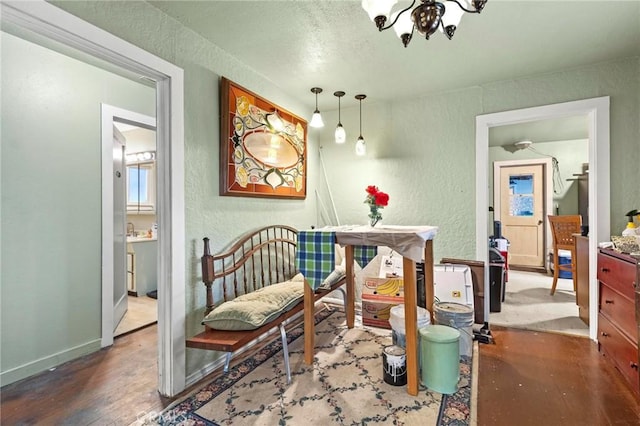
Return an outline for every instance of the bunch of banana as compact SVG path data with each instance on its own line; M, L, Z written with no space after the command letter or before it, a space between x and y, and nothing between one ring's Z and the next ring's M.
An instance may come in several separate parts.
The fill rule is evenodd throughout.
M390 318L390 310L392 307L392 305L387 305L386 307L380 310L378 310L374 316L375 318L383 320L389 320Z
M374 293L375 294L390 296L400 296L400 293L403 288L403 279L390 279L383 284L377 287Z

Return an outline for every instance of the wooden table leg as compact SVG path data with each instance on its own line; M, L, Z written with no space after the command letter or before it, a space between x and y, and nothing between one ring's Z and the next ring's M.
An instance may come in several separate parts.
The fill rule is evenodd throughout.
M313 364L314 354L315 326L314 320L315 309L314 296L314 291L305 279L304 290L304 355L305 363L309 365Z
M434 294L434 271L433 248L433 240L427 240L426 242L424 256L424 280L426 300L426 308L430 313L431 324L435 323L433 310Z
M419 383L419 367L417 352L417 297L416 274L416 266L414 261L407 257L403 257L404 300L405 309L406 351L407 373L407 392L411 395L417 395Z
M345 246L346 268L346 307L345 305L347 327L351 329L354 327L355 313L355 280L353 264L354 264L354 247L350 245Z

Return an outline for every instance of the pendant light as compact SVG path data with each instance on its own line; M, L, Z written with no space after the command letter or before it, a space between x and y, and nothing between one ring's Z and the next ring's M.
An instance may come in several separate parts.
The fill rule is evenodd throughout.
M335 143L340 144L345 143L346 139L346 133L344 128L341 123L341 117L340 98L345 95L345 91L334 91L334 96L338 97L339 106L338 110L339 118L337 126L335 132Z
M360 94L354 97L359 101L360 105L360 134L358 138L356 143L355 148L356 155L360 156L364 156L366 153L366 148L365 141L362 135L362 109L361 105L362 100L366 98L366 95Z
M318 87L311 88L311 92L315 94L316 107L309 124L312 127L316 128L320 128L324 126L324 123L318 109L317 101L317 97L319 93L322 93L322 89Z

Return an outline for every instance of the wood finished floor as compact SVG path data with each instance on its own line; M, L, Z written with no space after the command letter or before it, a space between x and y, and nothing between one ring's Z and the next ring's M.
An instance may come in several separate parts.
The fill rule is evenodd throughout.
M493 326L492 331L496 344L480 345L478 396L478 425L515 425L519 426L560 425L604 426L609 425L640 425L640 404L638 395L633 393L620 374L598 353L597 344L585 337Z
M615 370L607 364L597 351L596 345L587 339L556 334L494 327L492 331L496 341L496 345L480 344L478 396L478 426L569 425L640 425L640 403ZM140 414L158 412L171 403L172 399L161 397L157 391L157 369L156 362L157 326L153 325L131 334L117 338L114 346L63 365L55 369L1 388L0 424L5 425L127 425L135 421ZM198 384L182 394L202 385Z

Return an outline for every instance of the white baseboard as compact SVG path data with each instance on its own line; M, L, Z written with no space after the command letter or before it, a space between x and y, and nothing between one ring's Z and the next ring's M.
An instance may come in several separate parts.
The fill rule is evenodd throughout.
M25 364L0 373L0 386L4 386L31 376L38 373L54 368L64 363L97 351L101 349L101 340L97 339L86 343Z

